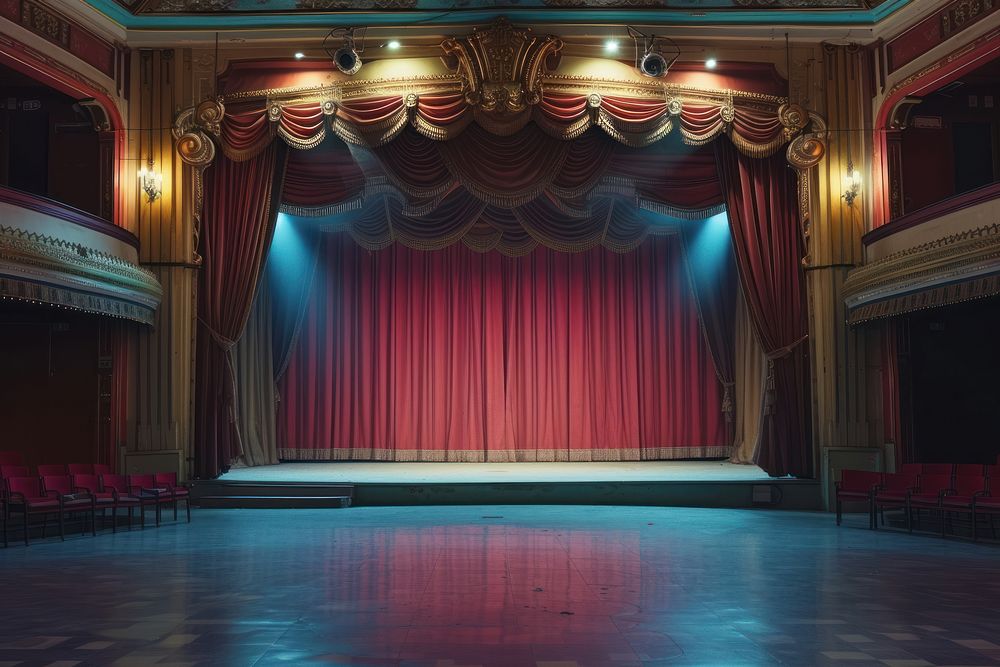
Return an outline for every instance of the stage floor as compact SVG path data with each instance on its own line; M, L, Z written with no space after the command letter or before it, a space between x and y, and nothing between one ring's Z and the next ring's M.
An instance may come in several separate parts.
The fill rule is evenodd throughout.
M294 482L380 484L411 483L415 484L500 483L621 482L742 482L772 479L760 468L753 465L734 464L724 461L638 461L632 462L473 463L314 462L283 463L276 465L232 469L221 477L221 481L252 482Z

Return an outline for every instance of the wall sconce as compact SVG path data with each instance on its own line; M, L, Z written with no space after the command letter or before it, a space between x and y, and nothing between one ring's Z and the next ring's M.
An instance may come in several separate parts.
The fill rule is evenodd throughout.
M844 191L842 195L848 206L852 206L860 191L861 185L861 175L859 171L854 168L853 161L849 157L847 166L847 170L844 176Z
M153 169L153 161L150 159L147 166L143 166L138 173L139 182L148 199L148 203L153 203L162 195L162 183L163 179L162 174Z

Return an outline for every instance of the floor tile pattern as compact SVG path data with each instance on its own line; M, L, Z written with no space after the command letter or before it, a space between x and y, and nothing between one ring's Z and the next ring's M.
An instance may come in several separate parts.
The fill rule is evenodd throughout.
M1000 547L865 529L866 519L853 516L838 530L831 515L772 511L664 508L491 506L485 507L361 508L346 510L200 510L191 523L166 523L162 528L42 542L0 550L0 665L378 665L454 667L535 667L707 665L879 665L893 667L1000 664Z

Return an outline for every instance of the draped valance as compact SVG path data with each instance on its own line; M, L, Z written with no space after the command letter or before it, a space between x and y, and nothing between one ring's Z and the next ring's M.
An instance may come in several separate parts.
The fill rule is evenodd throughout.
M539 103L523 114L497 115L478 111L459 93L418 95L413 93L337 101L330 100L288 101L262 99L227 105L220 127L221 147L228 158L242 161L258 153L277 137L296 149L310 149L318 146L330 132L349 144L371 147L384 146L409 126L428 139L443 141L458 137L473 123L492 135L505 136L517 133L532 121L539 130L562 141L580 138L590 127L597 127L623 145L643 148L678 130L685 144L702 145L725 133L739 150L752 157L771 156L801 129L802 117L787 105L738 105L731 99L685 101L683 97L665 97L659 100L637 97L590 95L543 94Z

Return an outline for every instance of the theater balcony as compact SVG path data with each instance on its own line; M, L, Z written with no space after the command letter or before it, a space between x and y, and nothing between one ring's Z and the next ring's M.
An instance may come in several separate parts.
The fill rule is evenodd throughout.
M112 223L115 197L114 132L103 109L95 100L67 94L12 68L0 65L0 85L6 93L0 113L0 299L59 307L150 324L161 295L160 285L152 274L138 265L138 240L130 232Z
M138 242L132 234L94 215L41 196L0 185L0 299L41 304L120 318L150 324L161 297L161 288L153 275L138 265Z
M998 294L1000 289L1000 116L995 109L1000 102L1000 60L993 60L960 75L930 93L902 98L891 111L887 143L889 222L871 230L863 237L864 265L851 273L844 290L850 323L854 324Z

